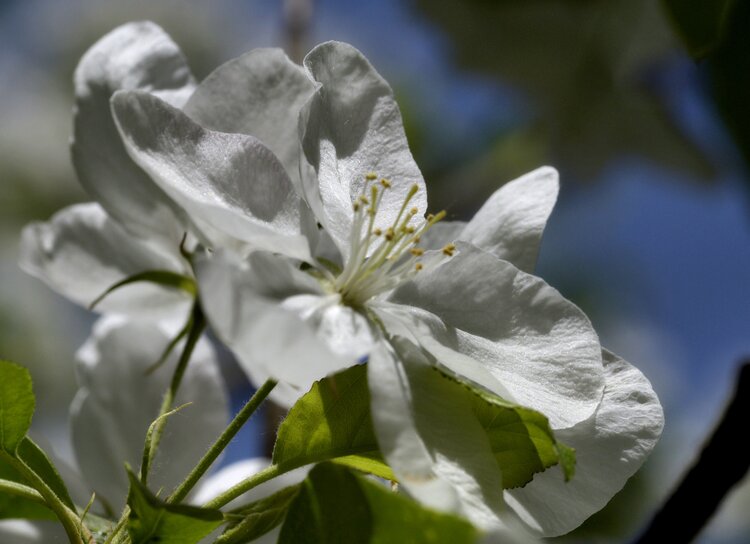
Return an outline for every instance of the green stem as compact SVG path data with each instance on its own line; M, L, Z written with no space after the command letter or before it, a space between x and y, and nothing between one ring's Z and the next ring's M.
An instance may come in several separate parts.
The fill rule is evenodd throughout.
M269 467L247 478L219 495L204 505L205 508L214 509L218 509L224 506L244 493L258 486L259 485L291 470L297 467L288 468L283 470L277 465L270 465Z
M120 518L105 542L105 544L111 544L116 541L120 543L121 539L116 540L116 538L125 526L127 522L129 515L130 509L126 505Z
M21 475L25 479L32 485L41 496L48 507L55 513L65 530L71 544L81 544L94 543L93 538L83 524L79 521L78 516L63 503L41 477L40 477L22 460L3 451L5 458Z
M274 379L268 379L255 393L234 418L182 483L178 486L167 500L168 503L179 503L192 489L234 437L275 387L277 383Z
M3 479L0 479L0 492L4 492L13 495L35 502L44 506L48 506L42 495L34 489L28 486L16 482Z
M160 411L157 417L157 423L151 436L150 445L147 446L148 454L144 459L141 468L141 481L146 485L150 466L156 454L167 418L163 416L171 410L185 372L193 351L206 325L205 318L197 300L193 307L192 324L185 345L175 370L169 387L164 396Z

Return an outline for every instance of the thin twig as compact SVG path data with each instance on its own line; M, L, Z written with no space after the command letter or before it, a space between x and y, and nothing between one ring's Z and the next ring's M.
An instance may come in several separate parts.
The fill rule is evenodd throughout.
M730 489L744 477L750 467L750 450L740 445L741 429L746 429L750 412L750 361L743 364L740 370L734 395L715 431L704 447L697 461L636 542L638 544L669 542L686 543L692 541L706 524Z

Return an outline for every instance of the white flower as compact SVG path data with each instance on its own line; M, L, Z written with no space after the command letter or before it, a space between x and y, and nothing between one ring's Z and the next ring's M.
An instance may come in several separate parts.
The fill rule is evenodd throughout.
M553 169L541 169L501 188L468 224L433 225L434 219L421 219L427 204L423 181L408 149L398 110L389 87L360 53L345 44L327 43L312 50L304 64L318 88L302 112L301 135L305 156L318 177L302 176L306 198L330 243L325 257L308 263L312 268L302 272L295 262L263 251L242 259L222 251L199 261L197 270L203 305L214 327L256 382L272 376L283 383L275 398L292 402L322 375L368 358L373 418L383 454L409 492L429 505L460 512L485 528L501 524L507 502L529 526L546 535L566 533L604 505L646 458L659 435L662 423L661 408L647 381L639 372L610 354L603 358L598 339L585 315L540 279L525 272L533 269L541 235L557 194L557 176ZM579 480L566 487L545 473L523 489L502 493L500 470L474 421L447 402L429 402L437 387L419 368L437 365L506 399L547 414L554 429L585 452L580 455ZM422 251L415 243L422 237L429 248L442 238L460 240L439 250ZM627 409L637 415L623 424L618 419ZM607 461L596 460L596 451L606 452ZM368 173L376 170L386 181Z
M71 206L55 215L50 222L32 224L22 233L21 267L70 299L86 306L113 284L140 272L157 269L191 276L191 268L179 250L184 234L205 244L246 252L256 246L304 258L309 254L299 193L299 144L296 138L298 110L314 89L300 67L291 62L280 50L257 50L226 63L197 86L180 50L158 25L148 22L125 24L103 37L83 56L75 72L75 107L72 158L80 183L96 203ZM138 164L130 159L110 111L110 96L124 90L141 92L164 108L182 108L190 117L175 109L181 123L157 137L178 143L184 155L176 166L207 190L185 194L171 188L169 168L152 171L149 164ZM128 286L104 299L99 307L104 311L134 315L142 320L185 315L191 302L188 294L144 282ZM212 207L215 213L204 213L199 221L190 214L198 201L203 212ZM242 214L226 212L226 206L235 201L242 201ZM208 191L212 183L224 184L221 193ZM154 142L153 155L159 155L158 142ZM208 128L202 130L190 118Z

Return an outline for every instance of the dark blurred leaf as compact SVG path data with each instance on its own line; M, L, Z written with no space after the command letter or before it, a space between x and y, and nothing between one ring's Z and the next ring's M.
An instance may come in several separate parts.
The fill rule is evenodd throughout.
M672 20L677 32L681 36L692 56L697 59L701 59L718 47L723 38L727 19L734 0L663 0L664 5Z
M722 117L744 157L747 164L750 164L750 107L747 100L750 95L750 26L750 2L734 2L731 11L726 18L725 35L721 43L706 59L706 66L712 93Z
M713 176L713 167L701 150L685 136L660 98L655 80L659 71L659 63L673 48L673 34L658 3L646 0L467 0L460 2L445 0L417 0L418 7L441 27L451 39L456 61L460 66L517 86L529 93L536 106L536 119L532 124L533 136L543 143L531 143L536 152L526 157L535 164L513 165L527 169L547 160L585 178L596 176L613 158L635 155L706 178ZM492 186L501 181L495 170ZM481 157L485 165L493 162Z

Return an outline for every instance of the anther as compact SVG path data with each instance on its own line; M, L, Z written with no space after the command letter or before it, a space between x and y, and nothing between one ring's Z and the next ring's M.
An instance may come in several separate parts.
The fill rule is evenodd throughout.
M382 230L379 228L375 228L377 229L374 229L373 233L375 236L379 236L382 235Z
M446 255L447 256L453 256L456 248L455 244L451 243L449 244L448 244L442 248L442 253Z
M380 181L380 184L385 188L391 188L391 184L390 181L384 178L383 177Z
M375 173L371 172L365 175L366 180L371 181L376 179L377 177L377 175Z
M415 256L422 256L424 253L424 249L415 247L410 249L410 253Z
M393 240L394 236L394 231L392 227L388 227L388 228L386 231L385 236L386 240L390 241Z
M422 270L423 268L423 264L419 262L418 261L415 265L415 270L418 271Z

